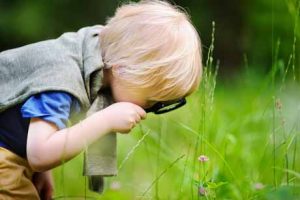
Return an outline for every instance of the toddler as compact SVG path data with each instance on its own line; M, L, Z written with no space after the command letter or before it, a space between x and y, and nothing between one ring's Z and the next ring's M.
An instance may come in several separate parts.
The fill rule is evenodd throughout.
M77 155L89 145L114 132L127 133L145 118L147 112L153 112L157 114L168 112L185 104L185 97L197 89L200 80L202 68L201 59L201 45L199 37L187 14L178 8L164 1L153 0L125 4L118 8L114 16L108 20L105 26L98 25L81 29L77 32L67 33L56 39L39 42L0 53L0 195L0 199L51 199L53 187L50 173L51 169L62 164ZM105 108L101 102L103 95L112 99L111 105ZM88 116L82 119L88 111Z

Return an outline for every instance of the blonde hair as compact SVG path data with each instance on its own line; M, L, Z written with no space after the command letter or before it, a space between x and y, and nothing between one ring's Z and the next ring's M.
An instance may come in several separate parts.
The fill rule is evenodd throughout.
M113 75L119 78L126 86L135 90L141 89L149 92L148 100L159 101L165 101L177 99L188 95L197 89L202 72L201 42L197 32L191 23L188 15L178 8L164 1L153 0L149 1L142 1L138 3L129 3L118 8L114 16L108 20L106 25L100 35L100 43L102 50L102 55L105 65L109 67L114 66L119 66L113 69Z

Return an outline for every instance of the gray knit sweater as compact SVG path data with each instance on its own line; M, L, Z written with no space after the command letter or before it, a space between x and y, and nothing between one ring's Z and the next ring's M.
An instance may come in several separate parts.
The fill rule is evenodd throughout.
M99 33L103 27L98 25L96 26L83 28L76 32L69 32L54 40L48 40L9 50L0 53L0 112L19 103L23 102L32 95L47 91L63 91L71 94L79 100L82 110L88 113L89 115L103 108L111 103L109 96L104 95L99 93L103 76L102 70L103 66L99 43ZM115 134L108 134L108 135L88 148L86 152L84 170L84 175L101 175L108 176L117 174L116 163L116 139Z

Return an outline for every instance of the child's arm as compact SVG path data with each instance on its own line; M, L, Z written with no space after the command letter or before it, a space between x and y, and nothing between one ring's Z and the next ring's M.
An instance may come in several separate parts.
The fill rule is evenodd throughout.
M79 154L80 152L90 144L111 131L126 133L130 131L141 119L145 119L146 115L145 111L140 107L134 104L125 102L120 102L112 105L94 114L77 124L69 128L63 129L58 131L57 127L53 124L37 118L32 118L29 127L27 142L27 156L30 166L37 171L44 171L55 167Z

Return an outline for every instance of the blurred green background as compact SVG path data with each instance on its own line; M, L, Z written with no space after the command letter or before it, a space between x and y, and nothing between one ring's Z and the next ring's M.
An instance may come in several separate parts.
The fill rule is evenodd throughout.
M244 58L246 55L250 65L265 71L269 69L272 61L272 42L281 41L280 51L282 58L287 59L290 54L293 42L294 30L297 9L296 8L296 0L233 0L229 1L215 0L173 0L172 2L184 8L191 16L193 22L200 34L203 44L204 57L206 56L211 36L211 22L215 20L216 26L215 58L220 60L220 76L229 77L240 70L244 62ZM63 33L69 31L75 31L82 27L97 24L104 24L107 17L112 16L116 7L126 1L112 0L54 0L50 1L32 0L0 0L0 51L16 47L38 41L57 37ZM298 27L296 31L296 36L300 37L300 30ZM297 48L299 51L299 44Z
M300 58L299 53L300 47L299 0L177 0L172 2L182 7L188 12L202 39L204 71L203 79L199 90L189 97L187 106L168 114L160 116L149 115L147 120L139 126L129 135L119 135L118 146L119 176L106 179L106 186L103 196L87 190L87 181L82 175L82 154L70 162L54 170L55 182L55 199L178 199L257 199L278 200L300 199L300 146L299 142L300 126ZM97 24L104 24L107 17L112 16L115 9L125 1L109 0L55 0L49 1L27 0L0 0L0 51L47 39L55 38L68 31L75 31L82 27ZM208 156L209 161L198 161L200 155ZM215 33L212 25L215 21Z

